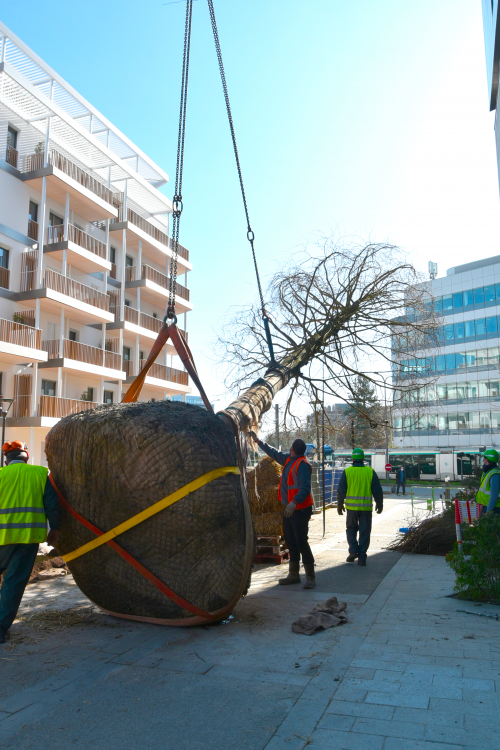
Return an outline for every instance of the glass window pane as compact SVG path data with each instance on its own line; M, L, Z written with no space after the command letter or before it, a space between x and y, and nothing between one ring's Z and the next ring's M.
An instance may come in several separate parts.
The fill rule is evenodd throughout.
M500 394L500 384L498 380L490 380L489 383L489 395L491 398L495 398L499 396Z
M487 380L481 380L478 382L479 388L479 397L484 398L488 396L489 394L489 388L488 390L489 381Z
M472 429L478 430L480 425L480 417L479 412L469 412L469 428Z
M448 427L448 423L447 416L446 414L442 414L437 416L438 422L438 429L441 431L447 431Z
M466 365L465 354L466 353L456 353L455 357L456 363L456 367L457 369L461 368L464 369Z
M426 397L428 402L435 402L437 399L437 389L435 384L427 386L427 390Z
M438 296L434 298L434 308L436 312L441 312L442 310L442 296Z
M468 415L467 413L459 412L457 415L458 429L463 430L467 428L468 420Z
M488 361L488 350L486 349L478 349L476 353L476 364L479 366L483 366L487 365Z
M447 385L445 384L438 384L437 387L437 395L439 400L446 400L447 396Z
M429 430L434 432L437 428L437 416L435 415L429 415Z
M480 419L481 429L484 430L489 430L490 428L490 412L488 411L481 411L480 414Z
M500 299L500 285L498 282L496 285L496 298L499 299Z
M457 398L461 400L464 400L467 396L467 390L465 381L460 383L457 383Z
M457 387L456 383L448 383L447 386L447 394L448 400L456 400L457 398Z
M498 365L499 363L499 348L497 347L492 347L488 348L488 362L489 364Z
M465 336L469 338L470 337L474 337L475 335L475 320L465 321Z
M463 293L461 292L455 292L457 293L453 293L453 308L459 308L463 306Z
M477 351L473 350L472 351L468 351L465 355L467 367L474 367L476 364L476 352Z
M448 428L451 430L457 430L458 428L458 422L457 417L458 417L457 413L449 413L448 416Z
M473 292L472 290L468 290L463 292L464 300L464 306L469 306L473 305L474 300L473 299Z
M481 336L486 334L486 326L485 319L483 318L481 319L476 319L475 323L476 337Z
M443 355L437 355L436 360L436 371L440 372L445 370L446 365L445 362L445 356Z
M452 295L450 294L446 294L448 295L443 295L443 310L451 310L453 306Z
M493 334L497 332L497 316L494 316L486 318L486 327L487 333L492 334L493 332Z
M448 324L444 326L445 336L445 340L449 341L454 339L454 325L452 324Z
M446 370L454 370L455 368L455 355L454 353L450 353L445 355L446 363Z
M491 412L491 425L492 429L496 430L500 429L500 412Z
M491 302L495 301L495 285L493 284L484 287L484 292L485 302Z
M465 334L465 326L463 322L458 322L454 324L454 336L456 339L460 338L464 338Z
M484 304L484 288L482 287L478 287L473 290L474 296L474 304L476 305L480 305Z
M478 394L478 386L477 381L468 381L466 385L467 385L467 398L472 399L477 398Z

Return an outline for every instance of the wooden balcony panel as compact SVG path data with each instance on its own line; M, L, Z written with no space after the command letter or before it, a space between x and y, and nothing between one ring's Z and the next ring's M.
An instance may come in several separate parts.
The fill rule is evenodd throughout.
M11 166L17 169L18 165L18 159L19 155L17 150L11 146L7 144L6 151L6 162Z
M94 408L100 405L96 402L65 398L61 398L53 396L40 395L38 403L38 417L62 418L66 416Z

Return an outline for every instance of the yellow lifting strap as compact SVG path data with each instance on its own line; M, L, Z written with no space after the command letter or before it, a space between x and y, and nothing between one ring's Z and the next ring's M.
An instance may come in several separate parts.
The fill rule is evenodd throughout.
M216 479L224 476L228 474L240 474L240 470L235 466L219 468L211 471L194 480L178 490L105 533L90 542L63 556L63 560L67 563L106 543L110 540L126 531L180 500L201 487Z

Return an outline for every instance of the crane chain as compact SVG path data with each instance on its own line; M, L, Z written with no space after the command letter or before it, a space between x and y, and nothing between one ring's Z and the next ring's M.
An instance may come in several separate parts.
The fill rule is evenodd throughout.
M177 155L175 189L173 200L173 216L171 246L172 256L169 284L169 297L167 311L165 318L173 318L176 322L175 308L177 280L177 266L179 239L179 232L180 220L183 208L182 197L182 186L184 155L186 118L188 85L193 0L186 0L186 11L182 74Z
M212 27L219 67L231 135L241 191L247 224L247 238L250 243L251 247L257 282L263 318L266 319L267 317L254 245L255 236L251 227L246 197L235 134L232 115L221 50L213 4L213 0L208 0L209 9Z

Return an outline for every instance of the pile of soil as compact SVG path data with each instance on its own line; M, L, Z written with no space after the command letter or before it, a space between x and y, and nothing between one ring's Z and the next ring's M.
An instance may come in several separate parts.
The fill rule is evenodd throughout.
M29 583L33 583L44 580L48 580L69 573L69 570L62 557L57 556L55 557L46 556L41 559L37 558L30 576Z
M445 555L452 551L456 539L455 516L454 506L452 506L441 513L425 519L417 524L388 546L388 549L410 554Z
M282 518L283 509L279 501L278 494L279 483L282 471L282 467L269 457L265 456L254 468L247 471L247 480L250 508L256 533L260 536L283 535Z

